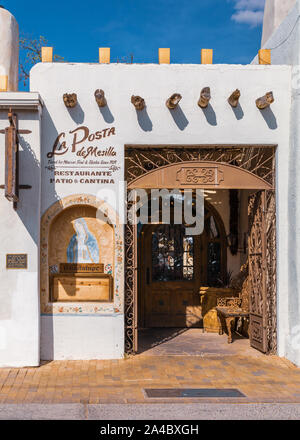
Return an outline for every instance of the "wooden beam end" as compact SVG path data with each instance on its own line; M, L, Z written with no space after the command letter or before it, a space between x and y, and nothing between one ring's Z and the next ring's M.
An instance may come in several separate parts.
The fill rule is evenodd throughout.
M170 64L170 48L159 48L159 64Z
M269 49L260 49L258 54L259 62L260 65L271 65L271 50Z
M109 64L110 62L110 48L106 48L108 47L104 48L99 48L99 63L104 64Z
M201 63L204 64L213 64L213 49L202 49L201 52Z
M6 75L0 75L0 92L6 92L8 89L8 76Z
M41 54L42 62L53 62L53 47L42 47L41 50Z

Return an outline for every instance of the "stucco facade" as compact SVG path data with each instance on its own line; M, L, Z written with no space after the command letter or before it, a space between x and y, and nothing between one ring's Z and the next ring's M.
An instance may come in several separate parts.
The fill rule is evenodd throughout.
M19 44L18 46L19 38L19 31L18 24L14 16L8 11L1 6L0 7L0 77L7 77L7 91L18 91L18 70Z
M10 107L19 114L19 128L32 131L28 135L20 137L20 183L32 186L31 190L22 190L18 209L14 210L11 203L2 195L0 204L1 240L1 272L0 295L1 306L0 317L0 358L1 366L12 366L39 365L40 360L39 289L39 244L41 185L40 153L41 149L40 132L42 101L38 93L6 93L1 93L0 100L0 125L3 130L7 125L7 112ZM24 253L28 254L28 260L27 269L11 270L6 270L6 256L9 253L13 254ZM0 170L1 184L5 178L5 169L3 165ZM5 149L1 148L1 162L5 164ZM2 144L5 136L1 133Z
M294 6L297 0L266 0L265 7L263 27L262 46L263 46L277 29L284 20L290 11Z
M279 340L279 355L285 356L299 366L300 362L297 339L298 337L300 318L299 297L300 292L299 287L299 222L299 205L298 201L299 187L299 177L297 172L298 164L300 159L298 146L299 142L299 72L300 74L299 66L300 62L299 55L300 29L299 24L300 4L299 0L297 0L285 18L281 22L273 34L269 36L268 40L264 42L264 47L271 49L272 64L279 65L285 64L291 66L291 105L290 110L291 118L290 125L289 144L288 167L287 171L288 179L288 198L285 205L287 219L286 220L287 253L290 259L286 267L287 274L286 281L282 280L286 287L288 285L287 296L279 299L278 308L282 309L281 330L278 334ZM258 62L255 57L253 64Z
M287 177L288 173L287 162L290 116L286 110L291 104L290 95L286 91L290 89L291 71L288 66L228 66L122 65L50 64L38 64L31 73L31 91L38 90L43 100L43 114L41 124L41 219L59 201L74 199L75 204L82 200L90 204L89 197L100 201L105 199L105 190L113 188L122 199L119 182L124 179L124 148L125 144L174 145L228 144L237 145L267 144L278 145L277 154L278 222L278 228L283 231L287 224L286 204L288 199ZM105 358L122 357L124 348L124 320L122 271L115 270L121 281L116 280L117 292L113 303L96 308L90 304L60 304L57 308L42 311L40 331L41 335L41 351L43 359ZM89 184L89 178L81 182L72 175L67 183L62 173L74 157L71 146L73 137L69 132L81 126L87 126L91 133L114 127L112 135L90 143L102 150L112 146L116 152L117 168L106 183ZM57 163L54 170L48 153L53 151L53 145L59 133L66 133L67 151L62 157L66 164ZM279 284L286 286L286 265L288 258L284 234L278 237L279 254L278 273ZM276 99L271 111L264 114L255 107L255 99L271 88ZM208 84L212 88L211 108L203 111L197 105L200 87ZM173 115L165 106L165 99L175 91L180 91L183 97L180 107ZM107 97L108 108L103 115L92 95L100 83ZM76 91L80 108L68 110L63 103L62 94ZM227 97L237 87L241 90L240 111L234 112L227 101ZM138 94L144 97L148 107L139 115L130 102L131 94ZM123 237L120 231L118 256L123 260ZM285 287L278 291L278 297L287 296ZM41 242L42 259L46 243ZM41 283L41 296L46 287ZM58 154L54 160L62 160Z
M30 93L0 93L0 130L7 126L7 112L10 107L19 114L19 128L32 131L21 136L19 157L20 183L30 185L31 189L21 190L17 210L3 196L0 200L1 219L0 276L0 366L15 366L38 365L41 359L99 359L120 358L124 356L124 323L126 316L124 269L126 264L124 224L113 225L114 237L111 260L105 260L104 273L113 277L113 298L105 302L53 302L49 280L57 271L56 264L51 264L49 239L53 222L66 210L86 206L106 211L108 216L122 218L125 208L125 147L131 145L195 147L208 146L276 146L276 175L277 305L277 353L300 365L300 347L295 342L299 324L298 242L300 235L297 165L300 159L297 150L298 140L298 101L292 65L297 63L298 33L294 33L288 50L281 53L272 50L273 65L212 65L170 65L39 63L30 72ZM298 2L267 44L276 44L290 29L299 6ZM6 269L6 254L22 253L28 255L28 268L23 270ZM221 203L220 213L228 233L229 214L226 191L211 197L213 201ZM272 90L276 102L264 110L258 110L255 100ZM211 100L209 106L202 110L197 104L202 87L211 87ZM164 104L172 93L179 93L183 96L178 107L172 111ZM77 93L77 107L67 109L63 100L64 93ZM95 89L104 89L107 102L106 107L99 107L94 97ZM229 105L228 98L235 89L241 90L240 104L236 109ZM144 97L146 108L138 112L131 103L131 95ZM236 273L242 262L228 255L230 266ZM243 199L243 222L246 218L247 193ZM4 166L0 170L0 184L5 181ZM5 150L0 150L0 162L5 163ZM246 233L245 223L240 232Z

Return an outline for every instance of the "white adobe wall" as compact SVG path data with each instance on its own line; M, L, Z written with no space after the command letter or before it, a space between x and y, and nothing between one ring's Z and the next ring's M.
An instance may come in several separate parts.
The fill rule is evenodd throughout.
M31 72L31 91L39 91L45 103L42 124L42 148L41 152L42 174L42 213L59 198L80 193L96 195L103 187L118 189L118 179L124 179L124 144L170 145L199 144L278 144L277 160L278 166L277 176L279 249L278 256L278 267L280 283L279 298L287 297L288 269L288 248L286 243L289 165L286 159L289 153L290 106L291 72L289 66L189 65L133 65L119 64L101 65L97 64L46 63L36 65ZM51 171L47 170L47 153L51 150L57 134L62 132L66 133L67 146L71 147L69 131L81 125L88 126L91 132L115 126L116 135L92 143L100 148L111 146L115 148L120 169L114 173L116 183L103 185L50 183ZM119 319L112 313L102 317L74 316L67 314L60 316L42 316L42 340L49 344L48 348L42 347L42 355L57 359L79 357L85 359L93 352L98 358L121 357L123 353L123 315ZM255 100L270 90L274 93L275 103L263 113L256 108ZM211 105L204 111L197 106L200 90L210 85L212 94ZM172 113L165 106L166 99L175 92L181 93L183 97L179 108ZM99 88L104 89L109 107L100 111L94 99L94 91ZM66 109L61 96L66 93L77 93L79 106L72 110ZM240 108L233 112L226 99L237 87L241 90ZM132 94L141 95L146 101L147 109L138 114L129 100ZM74 155L69 148L63 159L73 160ZM105 344L99 343L99 334L105 334ZM279 308L279 323L286 310ZM89 346L81 342L89 339ZM116 335L120 336L117 348ZM49 337L50 328L54 329Z
M20 184L32 185L32 189L26 190L20 190L20 199L16 212L13 208L13 204L4 197L4 190L0 188L0 367L10 366L14 367L33 366L38 366L40 361L39 290L38 268L39 263L40 183L40 153L41 149L40 138L40 116L41 102L37 93L0 93L0 130L9 126L7 115L10 106L18 113L19 129L31 130L32 134L20 135L19 166L20 174L19 178ZM6 269L6 255L15 253L23 253L28 254L28 269ZM0 133L0 184L4 184L5 178L5 139L4 135Z
M265 6L263 26L262 46L266 43L271 36L276 30L288 14L292 8L295 4L297 0L266 0Z
M282 201L280 216L282 220L279 224L279 234L282 239L278 251L279 257L283 251L287 257L286 261L278 261L278 288L280 294L278 300L279 315L278 330L279 354L286 357L300 367L300 280L300 200L299 196L300 190L300 176L298 171L300 164L300 113L300 0L297 0L294 6L281 24L265 43L263 47L271 49L272 65L288 64L292 68L291 95L292 101L289 146L289 152L282 159L286 164L279 163L279 167L286 168L287 181L285 186L287 189L285 201L279 191L279 196ZM252 64L257 64L257 57Z
M286 16L274 31L273 33L269 34L262 44L262 48L271 49L272 65L281 65L283 64L295 66L299 65L299 42L300 22L299 18L300 10L300 0L296 0L294 5ZM258 64L258 57L256 56L251 64ZM264 28L262 32L265 32Z
M8 91L18 91L18 77L19 55L19 28L15 18L9 11L0 6L0 76L8 76Z
M99 359L114 359L123 357L124 349L124 322L123 315L118 314L110 316L91 314L87 316L61 315L63 316L42 316L41 321L41 359L47 360L51 359L72 360L84 359L82 360Z

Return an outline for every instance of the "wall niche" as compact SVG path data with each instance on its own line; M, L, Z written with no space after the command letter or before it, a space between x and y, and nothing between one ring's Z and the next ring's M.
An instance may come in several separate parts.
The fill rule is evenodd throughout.
M113 226L97 217L97 210L94 206L82 205L76 205L65 209L55 217L50 227L49 236L49 253L48 257L49 273L49 298L51 302L111 302L113 293L114 231Z

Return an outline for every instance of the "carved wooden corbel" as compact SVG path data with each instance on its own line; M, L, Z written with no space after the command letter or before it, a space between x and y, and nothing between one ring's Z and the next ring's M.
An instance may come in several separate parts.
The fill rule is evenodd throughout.
M228 99L229 104L233 107L236 108L238 106L239 100L239 99L241 95L240 91L237 88L230 96Z
M146 104L145 105L145 100L139 96L136 96L132 95L131 99L131 103L133 104L136 109L140 111L144 109Z
M199 107L203 108L207 108L208 105L211 98L210 87L206 87L202 89L198 103Z
M70 108L74 108L77 104L77 94L75 93L70 94L66 93L63 96L63 100L66 106L66 107Z
M274 101L273 92L269 92L264 95L264 96L259 98L256 100L256 104L257 108L261 110L266 108L270 106Z
M103 90L101 89L97 89L94 94L96 101L99 107L105 107L107 104L107 102L105 98L105 94Z
M175 109L179 103L182 98L181 94L175 93L170 96L170 97L166 102L166 106L170 109Z

